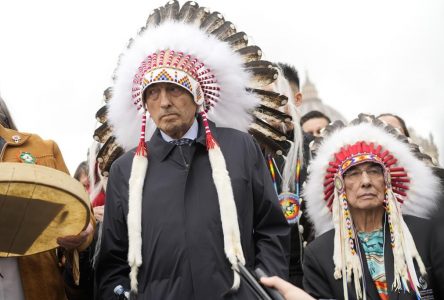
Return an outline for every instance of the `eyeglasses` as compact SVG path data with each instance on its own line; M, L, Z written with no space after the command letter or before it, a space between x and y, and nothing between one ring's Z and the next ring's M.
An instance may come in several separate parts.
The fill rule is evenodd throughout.
M344 179L350 179L352 180L361 178L364 172L372 179L377 178L383 176L383 172L382 167L378 165L373 165L375 166L370 166L366 168L364 168L354 167L345 172L344 177Z

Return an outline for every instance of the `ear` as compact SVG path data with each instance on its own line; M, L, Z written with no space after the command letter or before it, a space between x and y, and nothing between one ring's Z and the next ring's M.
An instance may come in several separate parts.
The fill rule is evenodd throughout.
M295 103L296 107L300 107L302 104L302 100L303 96L301 92L297 92L294 97L295 101Z

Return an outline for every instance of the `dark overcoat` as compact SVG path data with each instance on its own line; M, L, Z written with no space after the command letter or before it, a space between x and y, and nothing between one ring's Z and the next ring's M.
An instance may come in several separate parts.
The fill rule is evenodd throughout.
M138 283L139 290L138 299L255 299L244 283L236 293L228 293L233 282L233 273L224 252L223 235L218 200L205 143L205 132L199 121L199 136L192 145L178 146L164 141L158 129L148 143L149 163L144 185L142 211L142 249L143 263L139 270ZM224 155L231 180L238 216L242 246L248 267L261 267L269 274L287 278L288 264L285 258L288 250L288 238L289 228L280 208L261 151L250 135L229 128L217 128L210 124L214 137L218 142ZM111 169L108 186L100 258L97 271L100 299L112 299L114 286L121 285L129 290L129 267L127 262L128 240L127 227L128 201L128 183L134 151L129 151L115 162Z
M343 292L342 279L336 280L333 275L334 271L333 255L334 241L334 230L331 230L318 237L306 248L304 260L304 281L303 279L304 290L317 299L344 299ZM437 285L435 273L436 264L439 258L438 253L442 255L444 248L434 254L431 250L431 244L432 234L431 228L432 222L427 220L411 216L404 215L404 219L412 235L419 253L426 268L427 276L421 276L415 261L416 272L421 285L420 289L421 299L442 299L436 292L433 296L433 284ZM394 263L393 254L390 243L390 234L387 228L385 234L384 259L387 282L389 293L389 299L394 299L405 300L418 298L412 293L399 292L392 291L392 287L394 276ZM380 299L369 271L365 255L362 250L361 254L364 275L363 278L366 287L367 299L376 300ZM349 299L357 299L355 292L353 281L348 284Z

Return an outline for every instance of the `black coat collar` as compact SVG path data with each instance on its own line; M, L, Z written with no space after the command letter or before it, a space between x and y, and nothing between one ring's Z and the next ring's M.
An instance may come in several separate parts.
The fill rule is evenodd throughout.
M148 153L160 158L161 161L165 160L175 146L174 144L165 141L162 137L159 128L157 128L150 140L147 144ZM205 129L202 123L202 120L199 114L197 117L198 125L198 134L196 139L196 143L202 145L200 146L206 147L206 140ZM210 121L208 121L210 129L217 142L217 134L215 129L216 127L214 123Z

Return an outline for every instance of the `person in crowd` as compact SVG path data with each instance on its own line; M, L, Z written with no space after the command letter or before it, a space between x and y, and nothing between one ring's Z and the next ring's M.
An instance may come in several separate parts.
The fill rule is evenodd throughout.
M250 79L241 62L241 57L225 43L205 32L205 27L164 18L157 26L149 27L135 38L121 58L116 73L113 95L109 103L109 121L120 144L126 149L139 145L124 154L112 164L107 187L100 255L96 274L99 284L99 299L112 299L116 293L129 290L138 299L256 299L255 295L240 278L238 265L242 264L249 268L261 267L267 274L287 278L288 266L284 253L287 246L284 241L289 232L289 227L280 209L270 176L260 150L250 134L232 128L240 128L230 123L249 124L251 110L257 103L246 90ZM145 142L146 125L156 128L149 141ZM190 5L195 9L196 2L188 2L180 9L187 12ZM161 11L170 9L168 3Z
M299 106L302 105L303 98L303 94L300 90L300 82L299 75L295 67L292 65L286 63L278 62L277 64L280 69L282 70L284 77L288 82L290 89L289 89L287 97L289 98L289 101L293 101L293 104L297 107L301 107Z
M300 118L299 108L303 100L302 94L299 89L299 78L298 73L294 66L284 63L277 63L278 73L278 78L270 87L271 90L280 94L287 96L288 102L281 110L291 116L291 122L283 124L288 138L285 158L282 156L268 156L269 164L270 172L275 174L275 180L281 206L289 224L291 225L291 238L289 256L289 279L291 283L302 288L302 283L303 273L302 269L303 253L305 244L313 239L311 225L308 221L305 214L305 205L301 195L302 188L306 175L306 168L310 158L308 145L314 137L303 133L299 122ZM272 126L279 126L275 124Z
M73 177L77 180L83 185L90 195L91 203L94 213L94 215L97 221L103 221L103 216L105 197L105 193L103 188L103 184L98 184L95 179L92 185L89 174L90 169L87 161L82 161L78 166L75 172ZM96 175L97 181L101 180Z
M28 300L53 299L65 299L69 292L69 288L62 278L57 255L58 250L52 250L32 255L17 257L0 258L0 299L7 299ZM44 140L35 134L25 133L6 128L0 124L0 162L28 163L42 165L68 173L68 169L65 164L61 153L56 143L50 140ZM90 244L93 234L93 222L85 230L76 236L58 237L57 242L66 253L71 256L77 251L81 252ZM2 114L6 115L9 125L13 125L12 119L2 101Z
M82 161L77 167L73 177L77 180L84 186L87 191L89 190L89 184L88 169L88 165L86 161Z
M324 128L323 139L316 140L313 146L316 155L310 164L310 172L304 192L309 215L314 224L317 238L306 248L304 262L304 289L314 298L341 299L392 299L414 299L434 297L439 300L443 295L437 295L434 283L443 282L434 270L442 269L439 260L443 249L431 249L432 234L430 218L436 209L438 198L441 193L439 181L430 168L412 150L403 136L394 134L391 126L385 125L372 116L362 114L347 126L338 121Z
M302 128L302 130L306 133L308 133L318 138L321 134L321 130L327 126L331 121L326 115L321 112L317 111L310 111L303 116L301 117L300 124Z
M380 115L376 118L389 125L390 125L397 130L406 137L410 139L410 134L408 130L405 122L402 118L397 115L389 113L385 113ZM422 159L427 162L428 165L432 167L437 167L439 166L437 158L429 153L424 153L421 148L420 152L423 157ZM421 146L415 144L411 146L418 148Z
M376 117L379 119L399 130L401 133L407 137L410 137L410 135L404 120L399 116L394 114L388 113L383 113Z

